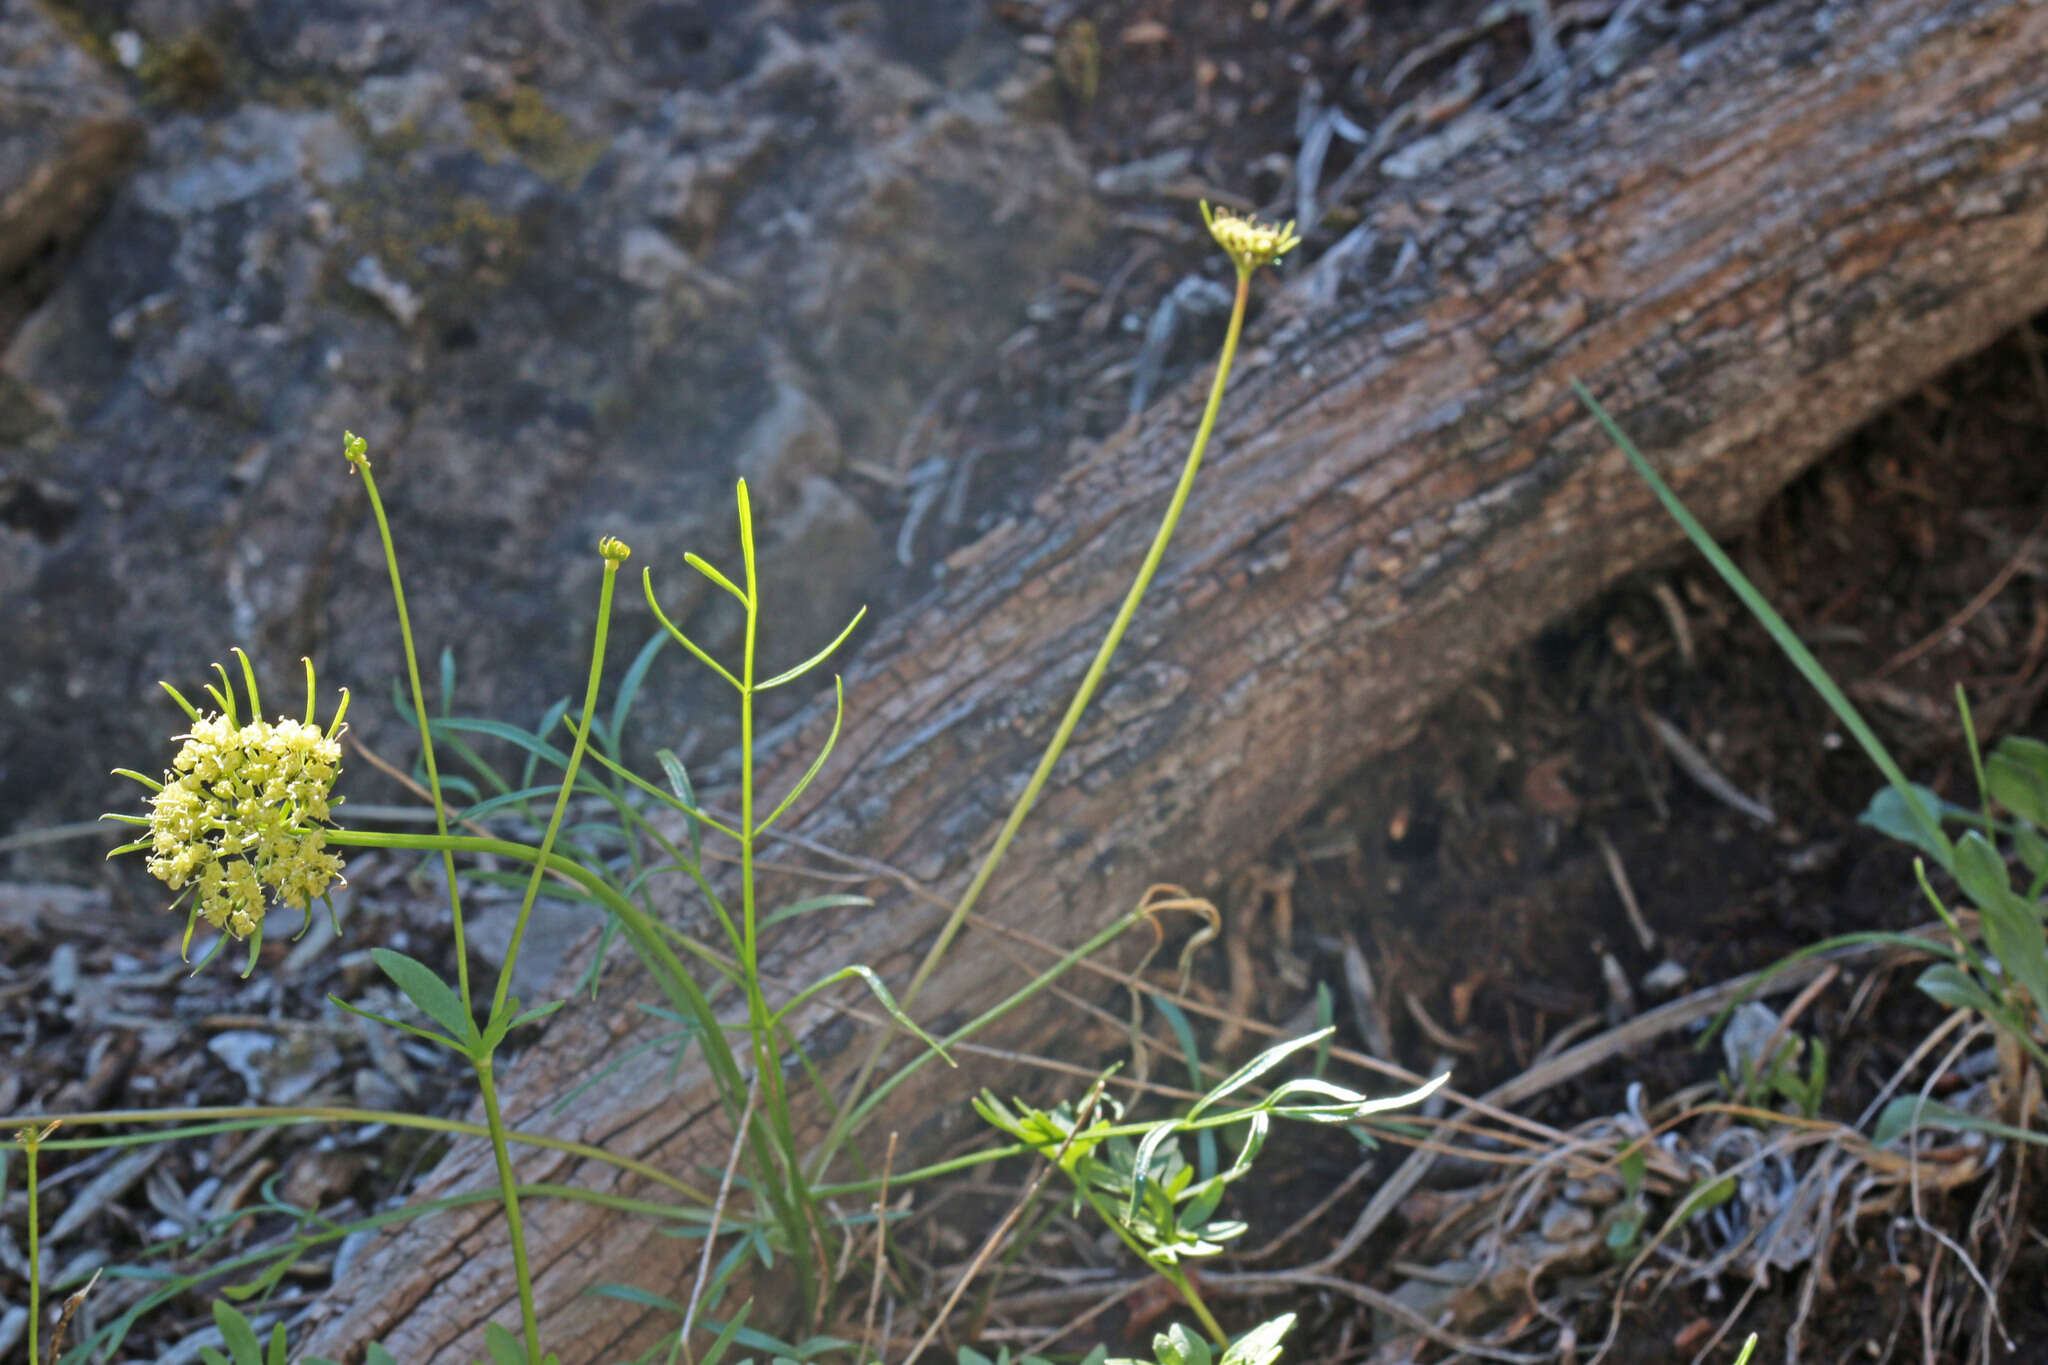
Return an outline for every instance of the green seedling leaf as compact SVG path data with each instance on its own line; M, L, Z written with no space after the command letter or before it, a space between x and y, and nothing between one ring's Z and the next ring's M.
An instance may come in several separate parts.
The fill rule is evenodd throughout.
M1252 1328L1224 1351L1221 1365L1274 1365L1282 1353L1282 1339L1294 1324L1297 1315L1288 1313Z
M1748 1365L1759 1340L1757 1333L1752 1333L1747 1339L1734 1365Z
M237 1309L223 1300L217 1299L212 1302L212 1316L235 1365L263 1365L262 1354L254 1329L247 1318Z
M2003 968L2008 980L2021 986L2036 1004L2048 1009L2048 932L2035 908L2013 893L2004 859L1980 832L1972 829L1956 845L1955 875L1980 911L1985 940Z
M1880 1114L1872 1135L1872 1142L1882 1147L1916 1128L1934 1128L1952 1131L1974 1131L2009 1140L2037 1145L2048 1145L2048 1134L2022 1129L1973 1114L1933 1100L1922 1101L1918 1096L1902 1096L1891 1101Z
M487 1322L485 1328L486 1347L493 1365L529 1365L524 1345L509 1330L494 1322Z
M2044 840L2042 833L2032 825L2021 823L2012 828L2012 838L2014 851L2031 876L2037 879L2048 879L2048 840Z
M1721 1175L1696 1183L1672 1215L1672 1224L1682 1223L1733 1198L1738 1189L1734 1175Z
M1989 1017L1997 1014L1999 1006L1971 973L1952 963L1939 963L1926 968L1916 980L1917 987L1925 994L1947 1008L1976 1011Z
M1208 1343L1198 1335L1189 1332L1180 1323L1174 1323L1166 1332L1155 1335L1154 1346L1159 1365L1211 1365L1212 1355Z
M447 1031L450 1036L468 1046L478 1041L475 1026L454 990L424 964L404 954L379 946L370 950L373 961L398 988L431 1019Z
M1986 776L1993 798L2010 813L2038 829L2048 828L2048 743L2017 736L2008 736L1997 745L1986 762Z
M288 1347L286 1330L282 1322L274 1325L269 1339L265 1365L287 1365L287 1353Z
M1893 839L1914 847L1939 863L1947 855L1929 840L1906 800L1897 789L1887 786L1875 792L1858 822ZM1971 817L1971 813L1956 805L1945 801L1929 788L1916 784L1910 784L1911 791L1927 810L1935 812L1937 819L1948 820Z

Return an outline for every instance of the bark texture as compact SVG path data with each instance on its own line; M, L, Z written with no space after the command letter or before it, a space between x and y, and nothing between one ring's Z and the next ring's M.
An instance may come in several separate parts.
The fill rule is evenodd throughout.
M1359 230L1285 288L1255 327L1187 519L1102 696L983 905L988 914L1059 942L1077 941L1159 879L1199 884L1258 852L1348 769L1401 741L1428 707L1487 660L1673 544L1678 536L1572 398L1567 381L1582 376L1710 524L1735 525L1850 427L2048 302L2048 6L2033 0L1881 0L1862 6L1769 5L1706 50L1665 54L1544 133L1502 124L1438 175L1374 191ZM849 727L796 827L806 835L901 868L942 894L956 892L986 846L1113 611L1178 467L1202 397L1191 384L1067 474L1033 511L956 556L942 591L880 630L848 680ZM620 1069L556 1119L547 1107L637 1028L625 972L604 1006L567 1011L509 1077L515 1119L683 1171L722 1165L729 1133L699 1072L666 1086L653 1059ZM315 1347L332 1352L379 1335L406 1361L451 1362L477 1355L481 1322L513 1318L498 1217L483 1209L442 1215L358 1257ZM632 1306L579 1296L589 1282L611 1278L682 1298L695 1245L578 1204L554 1203L529 1212L549 1346L570 1361L612 1360L649 1342L659 1323ZM943 915L880 879L875 910L792 922L776 966L797 981L861 960L900 983ZM1009 959L969 932L915 1008L928 1024L960 1017L1018 981ZM897 1122L914 1156L962 1120L964 1094L1006 1078L981 1061L951 1073L932 1069ZM484 1185L488 1154L471 1145L451 1152L422 1195ZM776 784L800 772L830 716L814 714L775 746ZM616 1174L539 1153L527 1178L630 1190ZM841 1027L819 1027L812 1045L841 1074L861 1051ZM1058 1025L1055 1007L1020 1022L1013 1038Z

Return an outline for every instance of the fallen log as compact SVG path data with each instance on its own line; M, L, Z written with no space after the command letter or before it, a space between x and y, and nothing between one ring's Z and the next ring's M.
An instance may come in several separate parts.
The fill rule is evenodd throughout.
M1857 422L2048 303L2048 7L2031 0L1882 0L1856 7L1790 1L1758 8L1704 49L1667 51L1542 134L1506 124L1427 180L1388 184L1363 201L1360 229L1286 288L1254 329L1187 519L1102 695L982 905L987 914L1058 942L1076 942L1160 879L1203 885L1259 851L1348 769L1401 741L1432 704L1488 660L1674 544L1677 536L1568 392L1575 375L1605 401L1711 526L1733 527ZM942 589L880 629L850 673L848 729L795 827L804 836L900 868L944 897L963 885L1059 714L1135 565L1200 409L1193 382L1070 471L1020 520L956 555ZM703 1074L688 1069L670 1086L652 1059L619 1068L557 1118L549 1107L627 1038L635 981L616 971L602 1006L567 1010L508 1076L510 1119L684 1172L722 1165L730 1134ZM375 1337L419 1365L476 1358L485 1320L513 1321L511 1279L498 1214L485 1207L440 1214L365 1251L334 1290L312 1348L336 1355ZM546 1343L570 1362L613 1360L656 1340L665 1317L582 1292L606 1278L682 1298L696 1246L580 1203L528 1208ZM802 982L857 960L901 983L944 913L877 878L874 910L803 917L775 945L777 972ZM971 930L916 1003L922 1020L956 1018L1019 980L1005 954L978 950ZM910 1110L893 1116L914 1156L964 1117L964 1096L1006 1077L981 1063L926 1075ZM464 1144L428 1179L422 1198L489 1184L488 1152ZM618 1173L540 1152L525 1178L631 1192ZM816 749L825 720L816 714L777 745L771 786L787 782ZM812 1038L820 1062L841 1078L861 1054L840 1028ZM1005 1038L1040 1036L1060 1016L1052 1006L1020 1020Z

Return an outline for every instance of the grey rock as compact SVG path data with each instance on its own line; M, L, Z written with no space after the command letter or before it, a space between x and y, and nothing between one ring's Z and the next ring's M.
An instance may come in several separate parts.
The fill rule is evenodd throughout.
M143 134L130 99L118 84L32 4L12 3L0 7L0 282L15 274L38 255L67 242L93 218L142 146Z
M744 468L762 483L764 542L796 562L769 568L780 650L815 649L869 593L883 562L872 520L835 481L847 457L886 460L917 407L971 354L1007 336L1033 290L1090 245L1099 224L1078 159L1057 128L1011 119L993 97L1008 39L985 16L908 30L869 5L827 24L780 0L722 6L719 23L683 34L675 5L535 0L449 6L327 0L108 0L110 19L140 36L135 71L75 48L0 47L0 88L57 62L118 121L162 54L181 42L218 41L230 88L195 107L153 101L148 146L125 184L113 159L95 174L107 201L34 311L0 343L0 635L10 646L0 690L0 828L45 826L136 805L135 791L107 770L162 767L182 720L155 688L159 677L190 691L237 644L255 657L268 703L297 707L297 658L314 657L325 695L351 687L353 734L401 762L412 752L406 728L378 704L402 671L376 530L339 450L344 429L364 435L389 509L423 655L454 651L458 711L530 723L582 679L605 534L624 538L689 628L716 637L721 606L686 585L685 549L732 564L731 479ZM727 709L712 684L665 660L635 710L652 749ZM47 845L10 855L12 875L77 875L98 850ZM654 627L639 593L622 590L612 634L620 667ZM361 801L396 797L352 770L343 783Z

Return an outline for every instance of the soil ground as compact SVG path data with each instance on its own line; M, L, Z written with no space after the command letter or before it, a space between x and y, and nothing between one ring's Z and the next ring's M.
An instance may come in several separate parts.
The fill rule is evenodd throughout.
M1396 1059L1425 1072L1447 1056L1469 1094L1521 1072L1554 1039L1615 1008L1603 953L1646 1005L1646 978L1671 962L1689 987L1726 980L1829 935L1925 921L1906 854L1856 822L1878 779L1808 687L1702 564L1679 555L1548 630L1442 705L1410 744L1361 770L1267 856L1264 877L1206 891L1248 913L1286 884L1294 918L1283 942L1269 913L1249 942L1250 978L1266 1017L1282 1021L1311 1006L1310 982L1332 983L1343 1040L1358 1047L1358 1004L1343 989L1347 943L1370 965ZM1309 78L1368 128L1415 98L1441 110L1514 78L1533 49L1526 23L1479 30L1387 86L1404 57L1478 19L1482 4L1109 0L1060 17L1018 0L1014 22L1070 71L1065 118L1096 168L1188 150L1170 189L1135 201L1097 266L1061 283L1011 349L938 402L933 425L869 491L907 551L896 591L907 598L975 528L1021 506L1071 443L1099 439L1122 422L1145 322L1181 278L1216 267L1187 225L1194 196L1236 186L1249 207L1287 206L1301 89ZM2048 504L2048 382L2039 322L1869 423L1734 541L1737 557L1854 696L1909 773L1962 802L1973 798L1952 693L1966 686L1983 736L2048 733L2048 551L2037 533ZM460 1104L447 1063L422 1047L386 1050L310 1027L329 988L358 1000L373 972L364 950L302 953L302 971L183 980L171 943L137 939L130 914L12 899L0 911L0 1000L20 1025L0 1087L0 1112L323 1096L442 1113ZM121 1151L48 1160L49 1219L92 1201L95 1232L60 1244L60 1265L77 1272L214 1212L285 1203L379 1208L438 1147L357 1130L304 1139L232 1133L178 1147L131 1171ZM1832 1282L1804 1323L1802 1360L1955 1360L1955 1323L1928 1337L1931 1242L1916 1228L1874 1218L1832 1247ZM1855 969L1813 998L1798 1024L1831 1050L1822 1114L1852 1119L1941 1018L1903 971ZM1543 1094L1526 1111L1561 1128L1625 1109L1632 1083L1657 1098L1715 1078L1720 1059L1677 1034ZM1283 1132L1235 1203L1260 1245L1357 1169L1350 1140ZM1688 1360L1743 1291L1742 1284L1678 1284L1630 1306L1610 1360ZM2020 1246L2001 1302L2013 1360L2048 1360L2048 1214L2038 1170L2020 1195ZM349 939L446 956L438 911L404 887L405 867L367 861L355 884ZM1229 1306L1304 1312L1290 1360L1365 1359L1375 1339L1363 1309L1325 1298ZM1022 430L1042 454L979 459L956 504L917 522L909 472L920 457L1013 449ZM1675 727L1738 791L1770 807L1767 826L1709 794L1675 760L1647 717ZM1397 1220L1343 1265L1345 1275L1387 1289L1427 1228ZM1796 1275L1781 1275L1744 1306L1737 1331L1760 1330L1775 1361L1799 1312ZM206 1322L204 1297L191 1294L139 1329L125 1358L146 1359ZM1289 1254L1310 1260L1340 1236L1373 1187L1370 1180L1302 1235ZM1579 1343L1600 1340L1614 1275L1566 1296ZM1120 1351L1143 1348L1148 1301L1133 1300L1090 1328ZM1162 387L1201 364L1214 339L1198 322L1166 357ZM1109 1264L1097 1243L1055 1224L1063 1266ZM302 1264L280 1306L319 1292L336 1256ZM1929 1203L1930 1221L1956 1227L1977 1195L1970 1187ZM1212 956L1197 986L1221 1003L1245 985ZM0 1297L22 1301L21 1250L0 1243ZM990 1340L1025 1324L1010 1282L997 1300ZM1006 1198L964 1187L941 1197L998 1217ZM1623 909L1618 865L1656 939L1646 948ZM230 1248L277 1226L273 1213L220 1229ZM1313 250L1345 227L1343 205L1307 233ZM1321 178L1336 180L1353 151L1339 139ZM970 1249L980 1227L951 1218L957 1242ZM929 1248L940 1262L965 1254L944 1238ZM4 1221L20 1226L18 1181Z

